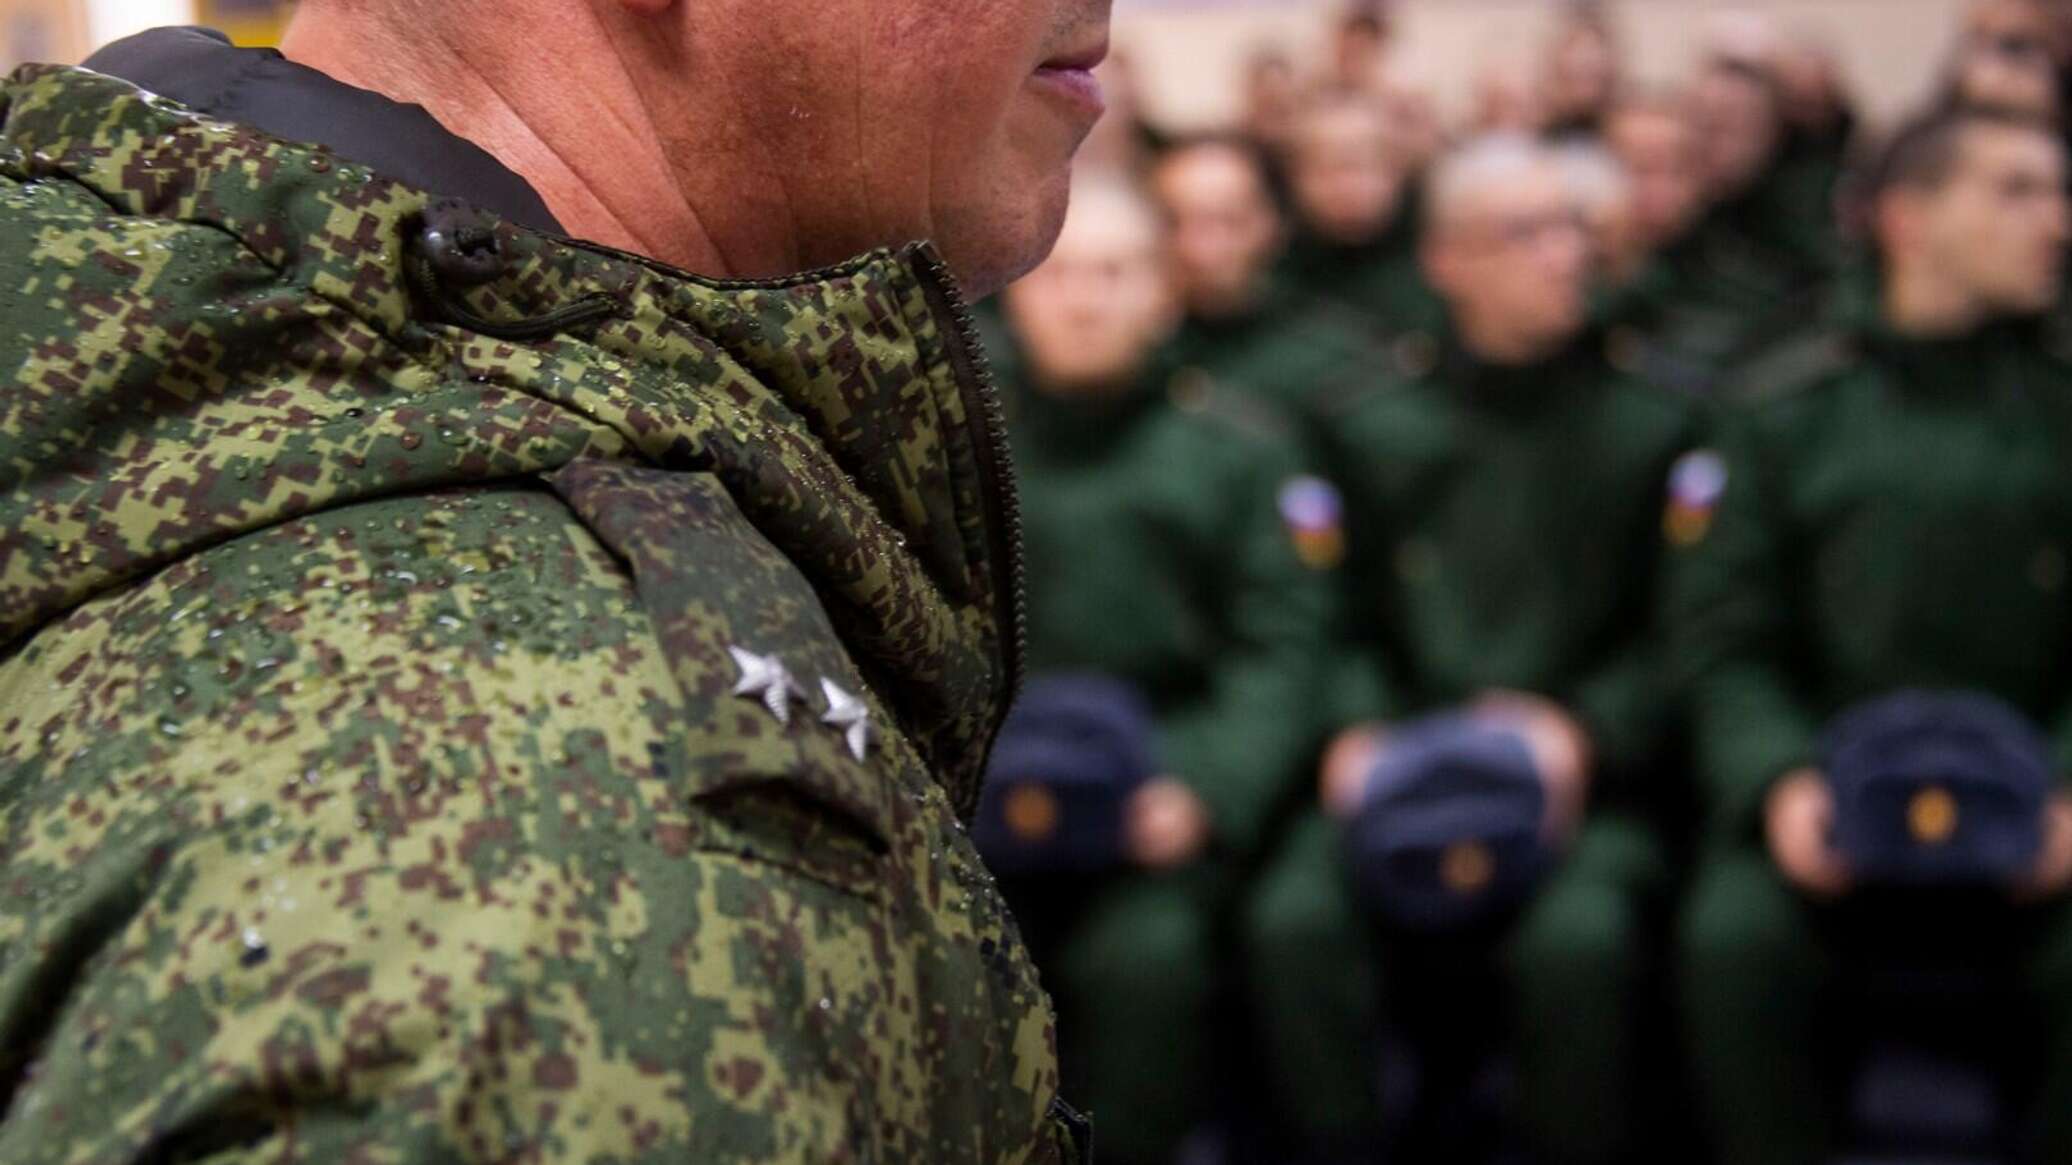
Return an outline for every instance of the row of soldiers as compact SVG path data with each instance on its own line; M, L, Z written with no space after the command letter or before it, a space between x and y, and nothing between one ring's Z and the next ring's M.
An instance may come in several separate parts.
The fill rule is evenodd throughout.
M1838 853L1821 730L1852 705L1907 688L1986 693L2019 710L2072 761L2072 334L2055 313L2068 234L2066 152L2055 128L2015 102L1954 99L1890 139L1847 198L1866 247L1852 260L1835 223L1840 146L1786 129L1774 75L1721 54L1679 101L1631 100L1602 109L1588 136L1483 133L1418 168L1393 146L1387 113L1355 93L1307 102L1278 151L1223 136L1163 144L1141 182L1086 180L1053 259L1002 297L998 357L1012 403L1031 570L1030 664L1039 677L1101 675L1140 693L1157 728L1156 774L1130 794L1118 839L1127 867L1008 882L1060 1013L1067 1079L1100 1117L1106 1160L1165 1162L1235 1094L1264 1127L1262 1160L1369 1160L1384 1139L1391 1079L1379 1034L1473 997L1506 1014L1517 1074L1508 1118L1537 1161L1635 1161L1695 1127L1731 1165L1821 1162L1836 1136L1833 1092L1811 1047L1857 871ZM1539 785L1537 831L1555 860L1468 968L1376 925L1349 876L1349 835L1387 765L1435 714L1510 734ZM1996 925L2044 1020L2032 1033L2046 1100L2072 1096L2072 797L2051 798L2039 849L1997 897ZM2072 1160L2072 1107L2043 1102L2033 1124L2043 1160Z

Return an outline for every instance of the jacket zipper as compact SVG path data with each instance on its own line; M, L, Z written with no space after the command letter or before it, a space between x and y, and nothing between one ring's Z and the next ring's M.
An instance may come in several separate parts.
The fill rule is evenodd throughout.
M986 517L990 543L1000 549L1006 563L994 590L1006 659L1001 710L1012 704L1023 684L1028 631L1023 522L1003 402L989 362L985 357L972 313L937 250L925 245L913 252L932 306L955 323L948 352L968 409L977 418L979 440L975 442L986 487ZM992 740L986 742L989 755Z
M1006 709L1017 698L1023 684L1028 632L1023 522L1003 401L969 307L935 246L921 242L898 253L913 260L931 310L953 322L946 347L967 412L975 418L975 448L983 482L984 516L990 546L997 547L1005 561L995 584L995 616L1001 632L1004 669L999 711L980 756L989 756ZM635 264L664 276L717 290L776 290L838 278L860 269L871 257L862 256L840 264L772 280L732 280L703 277L658 260L594 242L559 236L545 236L556 244ZM973 780L961 812L972 812L983 773Z

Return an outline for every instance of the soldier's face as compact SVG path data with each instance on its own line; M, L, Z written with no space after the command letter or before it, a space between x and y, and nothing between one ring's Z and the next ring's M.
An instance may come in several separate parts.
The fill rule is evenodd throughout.
M1746 190L1762 175L1780 147L1782 128L1780 111L1775 93L1756 79L1733 70L1717 68L1708 70L1692 88L1691 117L1701 146L1705 180L1710 193L1716 197L1730 197Z
M2064 148L2050 135L2027 128L1979 127L1967 132L1957 169L1941 190L1927 198L1922 208L1922 236L1933 262L1995 311L2023 314L2049 308L2058 296L2069 228Z
M1952 72L1954 95L1961 104L2040 117L2056 116L2058 102L2056 29L2045 11L2031 0L1989 0L1972 8Z
M1458 317L1472 317L1480 330L1497 332L1534 346L1551 345L1575 333L1585 322L1591 249L1587 230L1565 189L1559 171L1548 166L1530 179L1474 192L1438 225L1425 257L1431 283Z
M1239 150L1224 146L1203 146L1184 150L1159 164L1153 184L1171 225L1174 261L1182 294L1191 309L1214 316L1243 306L1278 253L1281 236L1279 217L1258 164Z
M1294 198L1304 220L1314 233L1331 242L1352 246L1369 242L1386 231L1399 211L1405 180L1401 165L1389 147L1385 112L1377 108L1348 102L1307 112L1296 127L1290 177Z
M674 6L669 44L642 57L650 71L645 92L677 168L755 165L767 203L742 212L788 227L797 244L796 267L825 266L872 247L933 238L974 295L988 294L1041 260L1062 222L1068 197L1070 160L1104 108L1091 70L1106 54L1110 0L793 0L699 0ZM722 118L707 106L716 92L729 103Z
M1838 61L1821 46L1803 43L1786 44L1778 54L1775 65L1786 117L1796 124L1816 126L1839 110L1843 97Z
M1069 394L1127 388L1177 323L1177 302L1168 270L1161 225L1152 210L1134 199L1097 187L1076 202L1051 257L1029 275L1006 290L1003 300L1008 322L1022 348L1035 384L1046 391Z
M1641 244L1651 248L1661 247L1681 235L1695 219L1702 205L1704 186L1698 147L1690 123L1669 110L1637 109L1618 114L1608 127L1608 143L1627 171L1631 185L1632 224Z
M1541 103L1541 96L1530 69L1519 61L1500 61L1491 65L1477 78L1475 124L1477 129L1484 132L1506 132L1537 133L1547 114Z
M1558 114L1567 116L1586 115L1601 109L1614 97L1618 82L1618 59L1613 45L1603 32L1587 26L1569 28L1556 42L1549 61L1547 90L1549 102Z

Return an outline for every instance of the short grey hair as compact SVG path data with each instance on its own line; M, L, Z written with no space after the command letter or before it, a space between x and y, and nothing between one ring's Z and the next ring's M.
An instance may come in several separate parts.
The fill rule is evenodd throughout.
M1551 158L1559 169L1574 205L1586 215L1593 215L1624 201L1630 194L1631 178L1624 165L1606 148L1592 143L1576 142L1554 146Z
M1545 178L1550 169L1556 169L1554 154L1547 145L1524 133L1500 132L1476 137L1448 152L1434 164L1425 182L1425 204L1433 230L1453 226L1463 204L1485 191L1522 185Z

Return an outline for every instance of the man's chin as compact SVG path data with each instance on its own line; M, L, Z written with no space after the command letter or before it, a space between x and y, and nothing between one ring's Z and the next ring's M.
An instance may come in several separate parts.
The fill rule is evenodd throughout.
M1063 229L1070 198L1069 169L1061 169L1057 176L1022 185L1010 185L995 194L996 204L970 216L951 216L939 241L968 298L975 300L990 296L1039 266L1049 255Z

